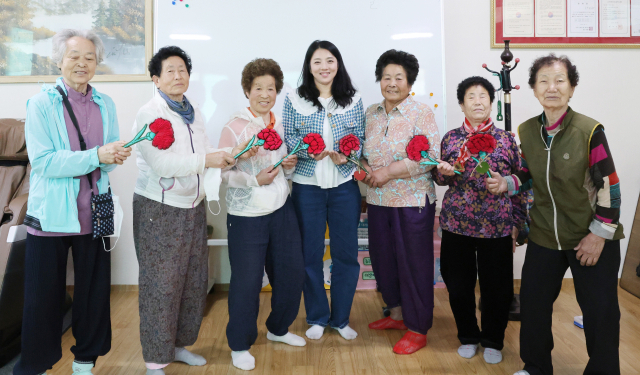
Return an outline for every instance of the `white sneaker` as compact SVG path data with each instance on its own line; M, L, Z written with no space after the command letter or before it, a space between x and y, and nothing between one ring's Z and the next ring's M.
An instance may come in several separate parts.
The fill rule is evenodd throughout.
M523 370L519 370L521 371L517 371L517 372L513 374L516 375L531 375L527 372L529 371Z

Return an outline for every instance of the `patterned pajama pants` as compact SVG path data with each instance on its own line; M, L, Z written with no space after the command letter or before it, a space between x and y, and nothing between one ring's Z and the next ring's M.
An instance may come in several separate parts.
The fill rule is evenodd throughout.
M208 253L206 229L206 213L204 203L190 209L177 208L151 200L135 193L133 201L134 228L134 239L139 266L139 295L140 335L144 361L148 363L165 364L172 362L175 358L175 348L193 345L197 338L202 320L206 301L208 268Z

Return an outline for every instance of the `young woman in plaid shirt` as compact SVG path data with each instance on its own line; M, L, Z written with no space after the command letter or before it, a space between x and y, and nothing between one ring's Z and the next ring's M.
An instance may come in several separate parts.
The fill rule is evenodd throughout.
M352 84L337 47L329 41L314 41L307 50L301 76L302 82L296 93L288 96L285 101L283 111L283 123L285 131L285 141L290 152L308 133L319 133L326 144L326 150L314 156L303 150L297 153L298 161L293 178L292 196L302 235L305 270L305 280L303 290L307 321L312 327L305 333L309 339L320 339L327 325L337 329L344 339L356 339L357 333L349 327L349 316L360 269L357 257L357 231L361 201L361 196L357 182L352 178L355 168L354 163L348 163L345 155L339 153L339 142L344 136L352 134L359 138L362 145L364 138L364 114L362 101ZM326 295L323 276L324 236L327 222L330 230L332 266L331 289L331 309Z

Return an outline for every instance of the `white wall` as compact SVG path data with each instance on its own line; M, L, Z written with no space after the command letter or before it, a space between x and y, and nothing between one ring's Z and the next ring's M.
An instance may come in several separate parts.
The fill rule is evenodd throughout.
M625 235L629 235L640 188L640 170L637 166L640 159L640 148L636 144L640 134L637 117L640 81L640 50L604 49L574 49L562 50L554 49L557 54L567 54L576 64L581 75L580 83L571 102L574 109L598 120L604 124L621 182L622 202L621 222L625 225ZM489 2L473 0L445 0L444 5L446 85L448 130L459 126L463 118L456 101L456 87L461 80L472 75L482 75L497 83L497 79L480 67L485 62L496 71L499 66L501 50L489 49L490 17ZM137 171L133 157L112 173L111 178L114 192L120 196L125 214L122 230L122 237L112 255L112 284L137 284L138 268L133 245L131 203ZM122 139L129 139L131 126L138 109L152 97L153 84L149 82L135 83L95 83L96 88L112 97L117 107ZM513 49L514 55L523 61L512 74L512 82L521 86L521 90L512 94L514 126L541 112L541 107L526 84L528 77L528 68L534 59L550 50L525 50ZM1 84L0 89L0 117L25 117L25 101L40 90L39 84ZM230 275L226 248L212 249L211 267L218 283L228 283ZM226 238L225 220L227 215L224 211L218 216L208 214L209 222L215 226L214 238ZM514 276L519 279L524 256L524 248L518 248L514 264ZM626 239L621 242L623 260L627 245ZM429 67L424 67L421 74L429 74ZM439 196L444 195L444 189L439 189ZM214 212L218 206L212 205Z

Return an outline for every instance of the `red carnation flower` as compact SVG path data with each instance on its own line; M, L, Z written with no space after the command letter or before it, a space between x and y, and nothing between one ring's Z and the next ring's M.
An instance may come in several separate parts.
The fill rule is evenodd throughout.
M356 151L360 149L360 141L354 134L349 134L341 139L339 143L339 148L342 153L347 156L351 156L352 151Z
M277 132L273 129L266 128L259 132L257 136L260 139L265 141L263 146L266 150L270 150L272 151L276 150L280 148L283 142L281 138Z
M324 151L326 147L324 142L320 134L316 133L309 133L303 138L303 142L309 145L307 150L309 154L319 154Z
M161 150L167 149L175 142L174 133L170 121L160 118L158 118L152 122L149 126L149 130L155 134L155 135L152 141L152 145Z
M487 154L491 154L495 150L496 146L496 140L492 135L488 134L476 134L469 139L467 143L467 147L470 153L476 155L482 152Z
M426 136L422 135L417 135L412 138L409 142L406 149L407 153L409 159L417 162L422 159L422 151L428 152L429 148L429 142Z

